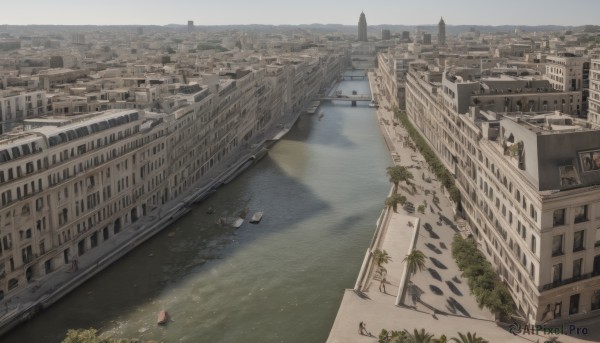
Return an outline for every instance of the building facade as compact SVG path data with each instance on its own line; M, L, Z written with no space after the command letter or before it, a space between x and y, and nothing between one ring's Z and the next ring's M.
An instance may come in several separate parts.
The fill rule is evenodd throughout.
M557 104L576 96L576 92L537 91L549 86L547 81L537 80L546 84L520 84L515 80L492 80L468 81L451 71L437 72L429 70L426 64L413 64L409 70L406 85L406 104L408 116L456 179L462 198L458 211L465 217L465 225L510 291L521 314L531 323L563 323L600 314L600 254L600 191L594 186L600 179L600 129L594 125L548 107L556 98Z
M600 59L594 59L590 61L589 80L589 86L588 109L588 120L593 123L600 124Z

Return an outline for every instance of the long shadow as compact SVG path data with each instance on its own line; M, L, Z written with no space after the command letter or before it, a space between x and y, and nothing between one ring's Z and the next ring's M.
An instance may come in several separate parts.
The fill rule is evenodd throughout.
M425 246L437 254L442 254L441 250L440 250L434 245L430 243L426 243Z
M449 288L454 294L458 296L462 296L463 295L457 287L450 281L446 281L446 283Z
M459 312L464 316L467 317L471 317L468 311L457 301L452 297L449 297L449 299L447 299L447 304L446 308L448 308L448 306L453 309L454 309ZM455 313L457 312L452 312Z
M433 264L438 268L443 269L447 269L447 267L441 262L435 258L433 257L429 257Z
M428 271L433 278L439 281L442 281L442 279L440 275L436 270L431 268L427 268Z
M440 238L439 235L438 235L432 230L428 232L430 233L429 234L430 238L434 239L438 239Z
M440 248L447 250L447 247L444 242L440 242L440 244L439 242Z

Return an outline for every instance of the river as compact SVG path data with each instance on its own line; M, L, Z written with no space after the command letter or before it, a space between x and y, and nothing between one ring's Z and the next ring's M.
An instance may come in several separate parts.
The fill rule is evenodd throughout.
M169 342L324 342L333 323L345 288L352 288L389 188L385 169L391 162L377 124L375 111L363 102L352 108L349 102L324 102L319 109L325 115L302 115L287 136L275 145L265 158L195 208L186 216L86 283L53 306L2 338L2 343L45 342L61 342L68 328L96 328L112 336ZM245 223L240 229L222 228L214 223L221 216L234 216L246 206L250 208L249 216L255 211L264 211L263 221L257 225ZM354 89L360 94L369 93L368 81L342 81L337 88L347 95ZM157 312L162 309L169 311L172 320L165 326L156 326ZM217 211L211 215L205 213L210 205Z

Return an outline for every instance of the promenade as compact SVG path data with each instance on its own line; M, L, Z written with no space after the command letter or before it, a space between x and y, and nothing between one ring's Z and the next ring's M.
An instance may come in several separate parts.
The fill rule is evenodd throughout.
M401 331L405 329L412 333L414 329L424 329L435 336L458 337L458 333L474 333L490 342L546 342L547 336L530 333L512 334L495 324L493 315L486 308L480 309L467 284L451 255L451 244L453 236L465 229L454 221L453 204L442 190L441 185L429 171L424 159L419 152L412 149L406 138L408 134L401 125L395 125L391 106L379 93L375 74L369 71L369 79L373 96L380 104L377 114L379 124L395 164L407 167L413 173L415 189L402 184L397 191L414 204L415 210L420 205L425 205L425 214L416 212L409 214L398 205L398 213L385 209L378 222L372 243L367 252L354 289L345 290L341 304L327 342L332 343L375 342L382 329ZM406 275L404 258L414 247L426 254L426 269L412 276ZM385 293L380 290L381 278L370 255L377 248L386 250L392 260L383 266L387 269ZM587 342L561 334L559 342ZM359 334L359 322L364 322L371 336ZM432 202L434 191L440 200L438 206Z

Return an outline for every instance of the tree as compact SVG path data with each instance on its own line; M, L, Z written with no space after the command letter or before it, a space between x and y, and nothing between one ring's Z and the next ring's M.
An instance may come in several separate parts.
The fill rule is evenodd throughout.
M417 211L423 214L425 213L425 206L423 205L419 205L417 209Z
M410 343L432 343L434 335L427 332L423 329L419 331L415 328L412 334L406 330L404 330L406 337L405 342Z
M379 267L382 267L382 264L387 263L392 260L386 250L377 249L373 252L373 256L375 261Z
M447 339L446 335L442 335L438 338L433 339L433 343L448 343L448 339Z
M406 197L398 194L393 194L393 195L387 198L385 202L386 206L391 207L392 207L394 212L397 212L397 206L399 203L402 207L406 202L407 201Z
M459 337L460 338L454 337L450 340L453 342L460 343L489 343L488 341L480 337L476 337L476 333L471 334L470 332L467 332L467 334L458 333Z
M395 187L395 189L397 189L400 182L404 182L409 183L409 180L413 179L413 175L406 167L402 166L395 166L391 167L387 167L387 173L389 176L389 181L393 183Z
M405 262L410 275L414 275L418 271L422 271L425 267L425 262L426 256L421 250L415 249L402 260Z

